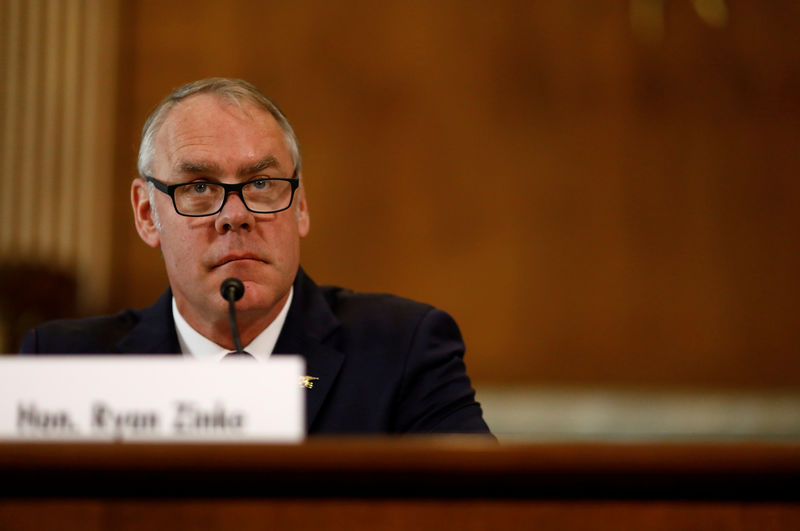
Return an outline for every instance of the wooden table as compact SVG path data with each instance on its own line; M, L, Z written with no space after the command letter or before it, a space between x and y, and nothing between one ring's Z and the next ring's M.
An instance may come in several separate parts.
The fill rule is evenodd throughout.
M429 438L346 438L314 439L300 445L211 444L0 444L0 530L35 529L91 530L122 529L459 529L800 529L800 444L767 442L499 444L461 437Z

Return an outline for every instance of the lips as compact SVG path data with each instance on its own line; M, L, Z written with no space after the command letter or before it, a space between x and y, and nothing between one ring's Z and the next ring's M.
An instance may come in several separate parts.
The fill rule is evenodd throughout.
M223 257L214 264L213 268L217 268L231 263L242 261L250 261L267 262L263 259L253 254L246 253L244 254L235 254L227 255Z

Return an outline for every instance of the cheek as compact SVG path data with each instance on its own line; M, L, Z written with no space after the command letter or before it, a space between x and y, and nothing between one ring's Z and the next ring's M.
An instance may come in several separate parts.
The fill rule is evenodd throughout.
M287 224L277 235L276 241L278 245L277 251L283 256L285 260L295 261L297 256L299 253L299 234L298 227L296 220L292 219L292 222Z
M171 227L162 232L161 246L163 255L167 265L178 269L178 272L185 272L201 263L200 256L198 256L199 250L206 248L200 241L193 241L191 229L188 231L180 227Z
M293 212L286 211L280 214L286 214L286 215L268 222L258 222L256 226L260 239L270 248L276 251L283 250L291 248L292 242L298 240L298 234L297 221Z

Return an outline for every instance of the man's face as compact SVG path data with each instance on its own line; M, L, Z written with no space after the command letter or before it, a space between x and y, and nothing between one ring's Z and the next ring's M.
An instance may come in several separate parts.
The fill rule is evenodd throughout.
M132 192L138 230L145 242L154 247L160 246L175 299L181 313L190 323L217 322L227 314L227 304L219 292L221 282L228 277L237 277L245 283L245 295L236 305L243 320L272 320L278 313L294 279L299 263L299 238L308 234L309 222L303 189L298 189L290 209L274 214L256 214L247 210L237 194L230 194L222 210L216 215L196 218L181 216L175 211L168 195L154 190L155 207L161 226L160 231L152 224L152 214L141 196L146 194L145 184L137 178ZM155 152L151 169L153 177L167 184L201 181L237 183L260 177L291 177L294 169L282 130L271 114L247 103L242 109L213 95L201 94L186 98L170 111L155 138Z

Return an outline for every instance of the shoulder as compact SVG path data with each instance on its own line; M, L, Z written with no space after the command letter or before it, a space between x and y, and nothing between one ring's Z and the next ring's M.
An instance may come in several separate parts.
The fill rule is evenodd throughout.
M414 329L426 321L433 320L451 321L453 327L457 328L451 317L445 312L429 304L390 294L382 293L362 293L334 286L320 286L323 294L332 311L343 326L367 326L377 331L383 330Z
M169 288L153 305L139 310L124 310L116 314L80 319L71 319L54 321L43 324L28 332L23 341L20 353L84 354L141 353L164 353L179 352L171 312L172 295Z
M380 318L388 314L395 316L413 316L423 314L433 309L431 305L386 293L375 293L357 292L336 286L320 286L322 293L332 310L339 316L352 316Z
M114 345L130 331L139 321L139 312L132 310L125 310L117 314L78 319L65 319L47 322L36 327L26 334L20 352L25 353L105 353L114 351Z
M458 326L453 318L447 313L431 305L394 295L383 293L362 293L334 286L321 286L321 290L328 305L338 321L344 340L363 347L380 345L385 356L392 352L403 355L441 340L453 341L457 346L455 350L463 352L462 337Z

